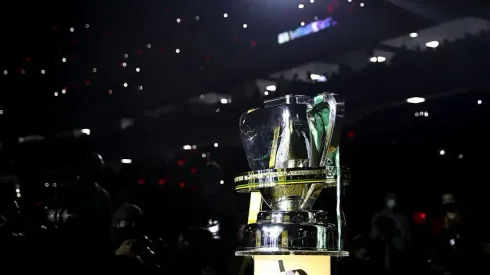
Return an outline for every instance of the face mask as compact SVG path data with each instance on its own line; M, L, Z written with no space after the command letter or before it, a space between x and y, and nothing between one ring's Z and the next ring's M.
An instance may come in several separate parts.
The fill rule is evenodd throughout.
M386 202L388 208L394 208L396 205L396 200L392 199L387 200L387 204Z

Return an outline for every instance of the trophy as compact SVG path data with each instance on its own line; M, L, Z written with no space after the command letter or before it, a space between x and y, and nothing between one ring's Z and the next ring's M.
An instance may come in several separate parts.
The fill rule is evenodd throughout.
M324 93L313 97L302 95L290 95L265 101L265 108L250 110L242 115L239 122L241 138L248 162L252 171L238 175L235 179L236 191L260 194L259 205L263 202L272 210L258 211L255 222L247 225L244 232L245 247L235 252L236 256L253 256L255 263L255 274L284 274L285 264L290 264L289 270L297 270L310 269L305 273L312 274L330 272L330 262L318 256L345 256L349 254L342 250L342 217L340 207L341 170L339 160L339 150L340 130L344 112L344 102L338 100L334 94ZM332 223L326 211L311 209L323 188L336 188L336 214Z

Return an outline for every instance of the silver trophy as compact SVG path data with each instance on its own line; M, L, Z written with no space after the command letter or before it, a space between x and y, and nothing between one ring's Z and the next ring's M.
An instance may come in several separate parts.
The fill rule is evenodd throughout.
M235 177L236 191L241 192L252 192L259 191L265 203L271 210L258 212L256 223L250 224L244 230L245 247L236 252L236 256L261 255L317 255L346 256L348 252L342 251L342 219L340 207L341 168L339 162L339 145L341 125L344 114L344 102L337 100L334 94L324 93L317 96L291 95L265 101L265 108L251 110L241 116L239 125L242 142L251 171ZM333 218L325 211L311 209L323 188L337 188L336 214Z

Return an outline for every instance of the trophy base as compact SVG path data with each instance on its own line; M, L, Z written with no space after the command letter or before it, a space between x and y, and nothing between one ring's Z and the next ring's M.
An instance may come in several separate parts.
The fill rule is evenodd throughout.
M331 273L330 256L316 256L292 255L288 256L284 255L271 255L267 256L263 255L264 256L254 256L254 275L293 275L297 274L304 275L330 275Z
M299 250L278 249L272 248L245 248L236 251L234 256L263 256L267 255L274 256L272 255L280 256L278 255L285 256L319 256L340 257L345 257L349 256L349 252L345 251L323 250L307 250L309 249Z

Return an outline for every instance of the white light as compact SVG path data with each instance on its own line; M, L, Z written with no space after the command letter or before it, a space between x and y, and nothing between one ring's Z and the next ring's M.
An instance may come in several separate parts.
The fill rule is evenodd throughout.
M151 48L151 44L147 44L147 48Z
M299 9L303 9L304 7L304 5L303 4L299 4L298 7Z
M327 80L327 78L325 76L317 74L310 74L310 79L314 81L321 82L326 82Z
M191 150L192 148L192 146L190 145L184 145L183 148L183 150Z
M214 147L218 148L217 147L220 145L218 143L214 143Z
M352 0L348 0L348 2L352 2Z
M220 184L224 184L224 180L220 180Z
M128 54L124 54L124 58L128 58Z
M21 197L21 194L19 193L15 194L18 196L16 197Z
M128 83L124 83L123 85L124 87L128 87Z
M57 187L57 183L53 183L52 185L53 187Z
M20 189L18 187L16 190L16 193L20 193Z
M301 26L304 26L305 24L305 22L301 22Z
M178 17L176 20L177 23L180 23L181 21L180 17L179 19Z
M369 61L374 63L377 62L377 57L371 57L369 60Z
M224 98L223 98L220 100L221 104L227 104L228 103L228 99Z
M437 41L429 41L431 42L427 42L426 45L426 46L431 48L435 48L439 46L439 42Z
M265 96L268 96L269 94L268 90L267 92L266 90L264 93Z
M225 18L229 17L228 16L227 12L226 14L225 12L223 16L225 17L223 18Z
M444 150L440 150L439 154L441 155L445 155L445 151Z
M46 182L44 185L46 186L44 187L49 187L49 183Z
M410 37L413 38L414 38L418 37L418 33L414 32L412 32L411 34L410 32Z
M176 49L175 51L177 54L180 53L180 49Z
M70 32L74 32L74 28L72 26L70 29Z
M314 3L314 0L310 0L310 3Z
M382 62L386 61L386 57L380 56L378 56L377 59L378 62Z
M418 117L419 116L419 112L416 112L415 115L415 117Z
M4 111L0 109L0 114L1 116L4 112Z
M139 85L141 86L138 86L138 90L143 90L143 86Z
M98 72L97 71L96 67L95 69L94 67L92 71L94 72L92 73L94 73Z
M201 17L197 16L196 15L195 20L199 20L200 18Z
M200 156L202 156L202 158L206 158L207 155L204 153Z
M318 16L314 16L314 20L318 20Z
M247 24L243 24L243 28L247 28L248 27Z
M425 98L419 97L410 97L412 98L408 98L407 101L406 99L407 103L416 104L425 102Z
M124 61L122 64L123 67L126 67L127 65L126 61L125 63Z
M477 103L479 105L483 104L482 103L482 100L478 100Z
M58 92L54 92L54 96L57 97L58 96Z
M130 159L121 159L121 163L126 164L131 164L132 162L132 160Z
M90 135L91 134L91 130L89 129L81 129L81 133L82 133L86 135Z
M66 94L66 89L63 89L61 90L62 94Z
M266 87L266 90L269 91L273 92L276 91L277 87L274 85L270 85Z
M85 24L85 28L89 28L91 26L89 24Z
M5 69L3 72L4 75L7 75L8 73L7 69L6 71Z
M41 74L45 74L45 70L41 70Z
M463 155L461 154L459 154L459 158L462 159L463 157Z
M198 148L197 147L196 145L192 145L192 149L194 150Z
M66 62L66 58L64 56L62 59L63 64L64 63Z
M429 113L428 112L424 112L424 116L427 117L429 116Z
M360 7L364 7L364 3L360 3Z
M136 68L136 72L140 72L140 68Z

